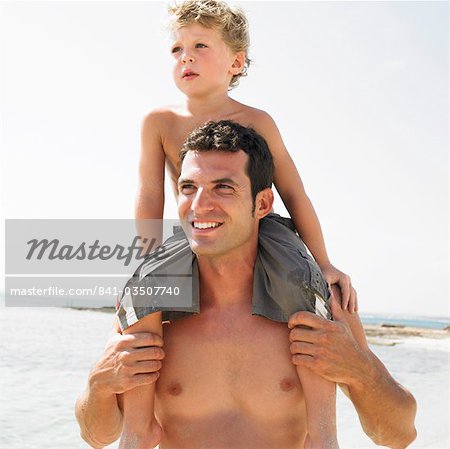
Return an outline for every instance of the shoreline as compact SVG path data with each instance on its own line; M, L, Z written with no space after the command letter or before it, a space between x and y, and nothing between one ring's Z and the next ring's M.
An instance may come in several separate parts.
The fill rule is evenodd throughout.
M375 345L393 346L402 342L405 338L416 337L431 339L437 339L441 340L450 337L450 328L440 329L435 329L412 327L402 325L385 323L385 324L376 325L370 324L363 324L364 329L368 342Z
M382 324L367 324L363 323L363 327L367 338L370 344L388 346L393 346L402 342L403 339L410 337L418 337L430 339L445 339L450 337L450 328L448 327L444 329L432 329L428 328L407 326L400 324L380 323ZM114 307L91 308L83 308L73 307L70 309L82 311L82 310L109 313L114 313L115 311Z

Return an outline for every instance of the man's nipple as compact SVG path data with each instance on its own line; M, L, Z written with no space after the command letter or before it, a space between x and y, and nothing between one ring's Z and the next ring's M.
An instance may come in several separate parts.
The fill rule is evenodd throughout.
M282 379L279 384L281 390L287 392L288 392L294 389L296 384L296 383L293 378L288 377L286 377Z
M181 394L182 392L182 388L179 382L174 382L168 385L167 390L170 395L177 396Z

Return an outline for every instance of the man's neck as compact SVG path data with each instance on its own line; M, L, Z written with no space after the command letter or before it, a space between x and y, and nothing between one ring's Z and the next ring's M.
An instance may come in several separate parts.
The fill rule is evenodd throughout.
M222 92L218 93L211 93L211 94L199 97L186 97L186 110L193 116L202 117L205 121L212 120L218 120L225 114L229 113L232 106L234 105L235 101L229 97L226 92Z
M226 256L222 258L213 260L207 257L198 256L198 262L200 277L200 283L201 301L203 305L218 307L235 304L251 302L253 287L254 266L256 258L256 251L246 257L241 256Z

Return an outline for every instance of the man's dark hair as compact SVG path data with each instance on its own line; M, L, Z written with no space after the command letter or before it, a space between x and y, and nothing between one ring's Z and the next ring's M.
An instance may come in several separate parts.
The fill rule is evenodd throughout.
M253 202L255 202L257 193L272 186L274 167L272 155L264 138L251 128L242 126L235 122L226 120L216 122L210 121L192 131L185 140L180 155L181 165L188 151L202 152L215 151L233 152L244 151L248 156L248 161L246 171L251 183L251 190Z

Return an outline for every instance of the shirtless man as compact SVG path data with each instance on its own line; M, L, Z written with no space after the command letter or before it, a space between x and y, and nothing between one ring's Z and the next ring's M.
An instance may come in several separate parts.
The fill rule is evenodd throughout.
M220 122L208 124L193 132L185 143L178 189L178 206L180 219L196 256L200 275L201 313L164 324L164 342L154 334L114 335L102 358L91 372L87 390L78 401L76 411L83 438L95 449L111 443L121 435L121 393L139 385L157 382L155 401L155 444L159 442L161 449L265 449L300 449L307 448L304 393L296 375L295 365L302 364L330 381L339 383L348 394L358 413L364 430L376 444L398 449L407 447L415 438L414 420L416 407L414 397L394 380L368 347L358 316L341 309L336 299L331 300L335 321L329 321L307 312L298 312L291 317L288 325L251 314L253 273L257 253L259 221L272 210L271 170L252 170L248 152L270 159L270 153L260 136L237 124ZM233 146L233 142L240 141L243 133L253 133L258 143L257 147L247 148ZM193 222L210 223L207 229L194 227ZM252 193L254 185L261 186ZM210 139L212 134L221 138Z

